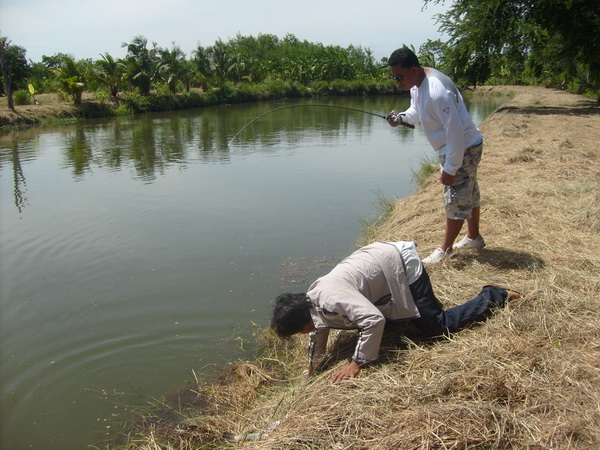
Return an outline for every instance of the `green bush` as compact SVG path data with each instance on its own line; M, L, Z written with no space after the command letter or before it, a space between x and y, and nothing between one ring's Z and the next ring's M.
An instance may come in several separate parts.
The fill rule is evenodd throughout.
M329 88L329 83L325 81L317 81L311 83L310 86L311 89L315 95L326 95L330 93Z
M76 105L78 112L79 117L89 119L96 118L100 118L111 117L115 115L115 110L110 104L102 102L101 103L91 102L82 102L80 105Z
M234 84L231 82L224 82L219 88L215 90L215 95L218 102L223 104L234 103L239 103L239 95L238 91L234 88Z
M122 95L120 105L117 111L118 114L129 113L146 112L150 110L149 107L150 102L149 97L141 95L138 91L133 91L131 92L127 92Z
M13 92L13 96L14 104L19 106L32 104L32 98L30 93L26 90L17 90Z
M208 106L214 104L214 100L212 100L212 96L210 92L187 92L178 95L177 97L180 109L185 109L201 107Z

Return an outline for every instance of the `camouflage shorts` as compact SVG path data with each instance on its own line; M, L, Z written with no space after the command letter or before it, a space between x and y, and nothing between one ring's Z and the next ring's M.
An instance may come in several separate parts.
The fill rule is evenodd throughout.
M482 156L483 144L466 149L464 154L463 163L455 175L455 183L451 186L444 186L443 196L446 213L449 219L460 220L466 220L471 218L471 212L473 208L480 206L480 193L477 178L477 168ZM442 154L440 156L440 163L442 167L445 162L446 156Z

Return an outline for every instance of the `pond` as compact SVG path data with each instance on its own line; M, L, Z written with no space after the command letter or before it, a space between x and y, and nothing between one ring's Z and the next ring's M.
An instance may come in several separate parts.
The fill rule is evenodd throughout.
M340 108L289 106L252 122L228 147L229 140L249 121L274 108L312 102L308 100L286 100L92 121L70 125L47 126L0 133L1 353L1 448L79 449L111 438L127 407L161 395L207 368L232 361L244 351L240 343L254 326L267 326L274 296L284 291L304 291L315 277L354 249L364 223L375 220L380 199L394 200L414 193L413 174L424 160L435 156L420 129L392 128L381 118ZM331 103L382 114L407 107L408 97L353 97L326 99ZM481 99L468 105L477 124L500 104L500 99Z

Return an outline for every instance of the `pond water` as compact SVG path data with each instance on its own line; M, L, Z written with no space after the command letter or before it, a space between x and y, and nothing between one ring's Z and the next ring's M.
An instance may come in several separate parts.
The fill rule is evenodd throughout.
M214 107L0 133L1 355L1 449L68 449L100 444L113 436L126 404L141 404L192 378L192 373L233 360L242 350L239 341L254 325L267 326L273 298L282 291L304 291L322 269L315 261L336 262L354 249L364 221L372 221L378 212L378 200L404 197L413 193L412 173L424 159L436 156L419 129L391 128L382 118L338 108L291 107L266 115L247 127L228 148L228 141L251 119L272 109L311 101L300 100ZM328 98L329 103L385 114L390 110L408 107L407 97ZM470 102L469 109L478 124L500 104L500 99Z

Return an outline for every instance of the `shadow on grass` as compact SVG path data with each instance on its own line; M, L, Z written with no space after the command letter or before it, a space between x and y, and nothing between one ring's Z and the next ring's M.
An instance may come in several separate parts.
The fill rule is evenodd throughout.
M590 100L590 106L583 106L571 108L565 107L532 107L510 106L502 106L497 109L496 112L502 112L522 114L551 115L574 115L583 116L599 114L600 112L600 108L596 105L592 105Z
M393 362L399 362L403 359L401 353L416 345L422 347L427 347L447 338L443 336L435 337L430 337L423 334L408 320L393 322L387 322L385 328L380 348L378 359L369 365L372 367ZM341 361L348 361L354 353L358 337L358 330L349 330L347 331L342 331L335 336L331 347L325 358L317 368L317 372L322 372L334 366ZM471 326L476 326L479 324L474 324Z
M452 259L452 265L466 265L475 261L484 264L491 266L497 269L506 270L519 270L536 271L545 267L545 261L542 259L529 253L503 249L487 249L485 248L475 252L469 252L455 253Z

